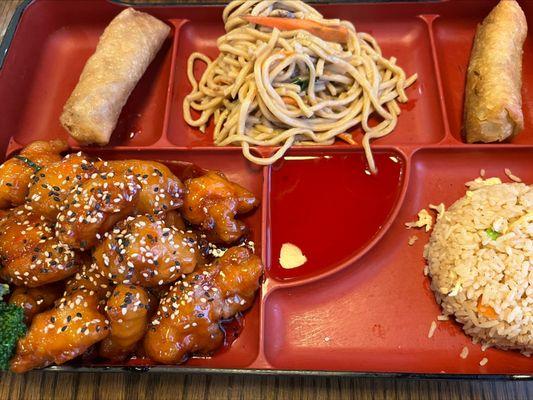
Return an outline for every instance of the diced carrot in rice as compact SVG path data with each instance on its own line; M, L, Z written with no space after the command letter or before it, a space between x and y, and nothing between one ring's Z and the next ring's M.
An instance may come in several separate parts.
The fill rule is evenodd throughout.
M482 296L478 299L477 308L478 312L488 318L489 318L493 319L498 317L498 315L492 306L482 304Z

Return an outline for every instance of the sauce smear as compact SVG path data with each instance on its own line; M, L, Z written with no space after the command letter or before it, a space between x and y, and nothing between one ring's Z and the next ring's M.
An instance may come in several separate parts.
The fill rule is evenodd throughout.
M269 275L274 278L284 280L307 277L322 273L337 266L362 250L372 239L386 222L398 199L403 181L404 164L399 155L393 152L374 152L378 172L376 176L365 173L367 166L363 151L355 153L329 155L319 154L308 156L290 156L275 164L271 170L271 226L269 237L271 251ZM282 245L288 242L298 246L307 258L307 262L298 268L290 269L283 269L279 262L279 256Z
M224 341L222 346L217 350L215 354L224 352L229 350L234 341L240 336L244 327L244 319L242 314L238 313L235 317L228 320L224 320L220 322L220 327L224 333Z

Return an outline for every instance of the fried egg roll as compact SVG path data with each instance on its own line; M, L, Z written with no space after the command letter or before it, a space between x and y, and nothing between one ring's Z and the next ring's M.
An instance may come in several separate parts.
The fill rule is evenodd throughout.
M467 74L467 78L464 117L464 126L467 142L499 142L518 134L524 127L521 93L522 79L522 60L523 46L527 33L527 24L525 16L518 3L514 0L501 0L478 27L475 38Z
M88 60L82 72L78 83L64 107L60 120L63 126L74 139L83 144L89 144L93 143L101 145L107 144L116 125L121 111L132 91L159 50L170 31L170 27L161 21L148 14L127 8L115 17L104 31L100 38L95 52Z

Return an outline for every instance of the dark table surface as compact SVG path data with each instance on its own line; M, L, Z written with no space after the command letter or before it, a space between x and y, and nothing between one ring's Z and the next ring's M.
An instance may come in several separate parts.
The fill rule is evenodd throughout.
M156 373L60 373L35 371L24 375L18 375L7 373L0 374L0 400L33 399L37 400L70 398L75 399L170 399L174 400L185 399L314 399L318 400L335 398L352 399L462 399L533 399L533 382L478 381L474 380L396 380L384 378L352 378L265 376L183 375ZM0 41L13 13L22 0L0 0ZM76 1L74 0L54 0L58 1Z

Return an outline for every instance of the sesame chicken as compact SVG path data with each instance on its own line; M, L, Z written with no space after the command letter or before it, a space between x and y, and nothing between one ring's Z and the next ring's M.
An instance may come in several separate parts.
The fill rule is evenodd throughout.
M119 223L109 232L105 233L102 242L95 248L93 256L100 271L116 283L135 284L150 287L162 285L175 281L182 274L187 274L192 272L200 260L200 254L194 233L167 227L163 220L151 215L131 217Z
M61 153L68 149L68 144L62 140L54 140L50 141L37 141L30 144L21 150L20 154L14 156L3 163L0 167L0 209L16 206L23 204L27 195L31 177L44 167L50 164L61 160Z
M46 217L51 220L55 219L63 205L63 202L71 190L87 180L96 170L89 158L80 152L75 154L70 154L66 156L61 160L44 167L34 174L29 185L29 190L27 198L27 204L31 206L33 211L38 214Z
M7 216L3 218L0 224L0 276L9 282L18 286L36 287L53 282L59 281L75 273L80 268L80 260L78 254L56 238L52 223L41 216L27 210L25 206L21 206L11 210Z
M44 311L52 307L55 301L60 298L63 292L63 284L58 282L33 288L21 287L16 287L9 299L9 303L19 305L24 311L24 315L26 324L30 323L35 315Z
M117 361L122 360L132 353L135 348L137 343L142 339L146 331L151 307L155 307L150 302L150 297L147 291L140 286L132 285L119 284L115 288L108 300L105 308L105 312L110 323L110 335L102 341L99 347L99 355L104 358Z
M102 172L111 171L120 174L133 175L138 181L141 186L141 189L136 207L137 214L156 214L180 208L183 203L184 184L164 165L155 161L139 160L119 160L117 161L104 161L96 164Z
M0 282L6 282L10 292L9 303L21 307L28 330L19 340L9 368L16 373L55 364L60 365L78 357L121 364L134 357L172 364L183 362L195 354L206 355L213 353L225 340L224 324L252 306L263 270L262 262L254 253L253 244L246 236L247 226L236 218L258 206L258 201L252 193L226 178L222 173L206 170L189 163L172 160L172 170L159 162L144 160L103 161L78 152L61 157L68 145L64 141L33 142L0 167ZM172 171L185 181L185 185Z
M144 340L144 347L147 354L153 361L165 364L183 363L192 354L209 354L222 344L224 334L219 325L221 320L230 318L251 307L263 270L261 260L245 247L232 247L221 257L212 264L199 269L176 282L167 295L160 303L157 313L152 320Z
M173 227L179 230L186 230L186 226L184 221L183 218L179 212L175 210L171 210L171 211L165 213L163 217L164 220L167 226L167 227L171 228Z
M67 280L65 287L65 294L71 294L76 291L83 290L91 292L100 301L105 301L111 293L112 289L111 283L105 275L101 273L90 257L87 256L83 258L83 265L81 269Z
M107 337L109 333L108 321L98 310L98 300L87 291L79 290L59 300L53 309L35 315L26 335L18 343L15 356L11 361L11 371L16 372L24 372L36 368L42 368L53 363L60 365L82 354L91 346Z
M209 241L231 244L245 234L247 229L244 223L236 219L236 215L248 212L255 208L259 203L257 198L249 191L236 183L229 181L221 172L210 171L201 177L188 179L185 183L186 191L182 212L184 218L192 224L199 226L202 231L206 233Z
M57 216L56 233L59 239L70 246L82 250L90 249L96 245L103 234L107 231L116 223L134 212L139 192L141 188L136 178L132 175L117 174L112 172L93 173L89 180L74 188L67 196L61 211Z

